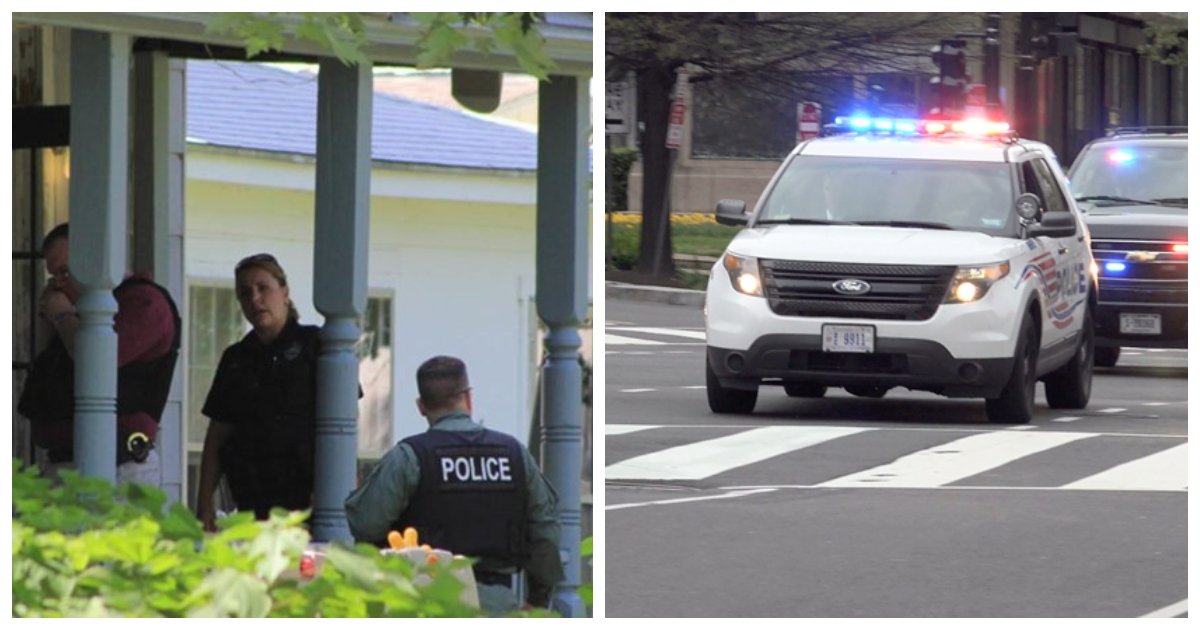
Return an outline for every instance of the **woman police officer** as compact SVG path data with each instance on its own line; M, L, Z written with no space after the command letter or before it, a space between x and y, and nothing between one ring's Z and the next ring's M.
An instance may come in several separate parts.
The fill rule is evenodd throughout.
M236 293L243 315L254 328L240 341L225 349L202 412L211 419L204 444L199 484L198 515L207 530L215 530L214 492L223 473L226 477L238 510L253 511L258 519L266 519L272 506L296 511L311 507L314 482L316 365L319 327L300 325L296 309L290 300L286 274L275 258L267 253L244 258L235 268Z

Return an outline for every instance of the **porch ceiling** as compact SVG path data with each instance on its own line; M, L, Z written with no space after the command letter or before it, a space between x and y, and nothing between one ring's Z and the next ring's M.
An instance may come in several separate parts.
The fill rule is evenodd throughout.
M235 37L206 33L206 26L215 16L210 13L12 13L14 24L31 24L122 33L137 37L222 46L241 47L241 43ZM539 28L545 40L545 52L556 65L555 74L590 76L592 72L592 35L590 14L556 14L550 13ZM364 13L365 33L369 43L364 52L376 65L414 65L419 52L417 45L420 35L419 25L405 14L387 13ZM463 50L455 55L450 63L452 67L522 72L513 54L496 47L490 54L484 55L474 50ZM309 57L330 56L329 51L312 42L286 35L282 53Z

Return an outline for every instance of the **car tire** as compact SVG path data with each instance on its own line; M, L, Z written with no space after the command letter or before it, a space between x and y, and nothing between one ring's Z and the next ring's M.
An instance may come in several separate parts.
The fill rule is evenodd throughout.
M848 386L844 388L848 393L858 397L871 398L879 399L885 396L889 389L885 387L868 385L860 385L858 386Z
M827 391L827 386L808 383L785 383L784 386L785 393L790 397L805 398L819 398L824 397Z
M1120 355L1121 347L1096 347L1094 350L1094 365L1098 367L1111 368L1115 366Z
M706 358L706 386L708 403L711 411L720 414L747 414L752 413L756 403L758 391L757 387L751 390L736 389L723 387Z
M1093 375L1094 332L1091 308L1085 311L1083 330L1083 336L1075 354L1068 363L1044 379L1046 396L1049 407L1055 409L1084 409L1089 402Z
M1018 424L1027 424L1032 418L1037 379L1036 372L1039 343L1033 319L1027 316L1022 324L1015 351L1012 372L999 397L986 399L986 412L989 421L993 423Z

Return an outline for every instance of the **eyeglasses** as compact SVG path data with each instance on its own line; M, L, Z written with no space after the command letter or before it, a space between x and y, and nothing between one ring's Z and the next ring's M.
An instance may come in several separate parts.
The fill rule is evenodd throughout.
M274 256L266 253L261 253L248 256L239 261L235 267L235 273L247 266L258 263L269 263L277 266L279 265Z

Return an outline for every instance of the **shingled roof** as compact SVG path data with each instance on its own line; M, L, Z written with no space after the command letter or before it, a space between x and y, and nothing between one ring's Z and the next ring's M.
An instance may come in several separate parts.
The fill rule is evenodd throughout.
M317 97L316 77L257 63L191 60L187 61L187 138L191 143L285 154L315 155L315 121ZM376 161L461 168L536 171L537 135L508 125L495 123L454 110L421 103L376 91L373 102L372 158Z

